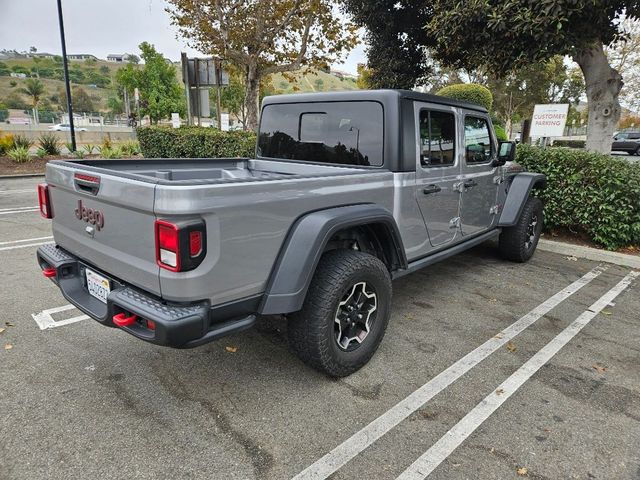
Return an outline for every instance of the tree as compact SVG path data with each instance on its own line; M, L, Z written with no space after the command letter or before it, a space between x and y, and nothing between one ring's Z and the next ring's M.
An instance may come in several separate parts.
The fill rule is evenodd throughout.
M257 0L168 0L173 7L168 9L174 24L178 26L180 33L191 40L192 44L201 51L222 57L240 69L245 76L247 119L248 128L255 130L258 124L258 102L261 79L274 73L292 72L306 66L319 68L341 58L344 53L357 44L356 26L344 21L336 12L338 0L272 0L268 2Z
M246 117L247 117L245 105L245 87L241 74L231 74L229 85L221 90L221 106L238 119L244 128L246 128Z
M411 89L418 83L424 82L431 72L431 67L425 56L425 49L435 44L433 39L423 28L432 14L429 2L406 0L344 0L344 7L358 26L366 28L366 38L369 46L367 67L372 72L366 85L370 88L400 88Z
M620 93L621 103L626 107L633 111L640 112L640 21L627 18L621 23L621 27L625 34L625 38L609 46L606 52L612 67L618 71L624 78L624 85Z
M184 113L185 105L183 91L178 82L175 66L166 60L164 56L155 50L154 46L144 41L139 47L141 51L141 56L145 63L142 69L130 63L116 72L116 82L118 92L126 93L126 97L130 100L134 98L134 89L138 88L140 99L140 111L143 116L148 115L152 123L157 123L160 119L168 117L172 112Z
M514 0L507 2L503 0L482 0L452 3L446 0L434 0L427 3L433 7L433 14L426 23L426 32L436 39L435 51L438 59L444 63L459 68L473 68L482 65L502 75L529 64L547 60L554 55L569 55L578 63L584 76L588 102L589 126L586 148L590 150L608 153L611 149L612 135L620 115L619 94L623 84L621 74L608 62L604 47L625 37L620 21L623 12L629 18L636 18L640 10L640 1L583 0Z
M82 87L78 86L74 86L71 93L72 99L72 107L75 113L73 114L82 112L89 113L95 111L95 107L92 99ZM67 98L65 88L60 87L55 98L51 98L52 101L57 101L59 107L61 111L67 111Z
M37 124L38 122L38 105L42 97L45 93L45 87L43 83L38 79L34 78L29 78L25 80L24 87L17 90L21 93L26 95L31 98L31 102L34 113L34 117Z
M504 123L507 134L511 137L512 123L525 118L530 118L535 104L544 103L569 103L571 107L571 118L567 118L569 123L579 115L575 109L584 93L584 81L579 69L566 67L563 56L556 56L547 61L531 64L510 72L506 75L499 77L493 74L487 75L483 83L493 93L495 114Z

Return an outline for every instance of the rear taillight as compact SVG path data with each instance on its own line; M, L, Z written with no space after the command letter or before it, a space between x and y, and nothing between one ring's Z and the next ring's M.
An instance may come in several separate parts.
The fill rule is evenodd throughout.
M38 196L40 212L43 217L49 219L53 218L53 213L51 207L49 192L49 186L45 183L38 185Z
M176 272L192 270L200 264L206 254L206 233L204 221L191 221L172 223L165 220L156 220L155 225L156 249L156 260L159 266L168 270Z

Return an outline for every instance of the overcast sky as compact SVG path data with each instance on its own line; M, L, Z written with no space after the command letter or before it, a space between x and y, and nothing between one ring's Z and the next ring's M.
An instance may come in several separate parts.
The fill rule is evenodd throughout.
M167 3L163 0L62 0L67 44L67 53L89 53L104 59L109 53L139 53L137 46L144 41L148 41L156 46L157 50L174 61L179 60L181 51L187 51L190 55L199 53L188 48L183 40L176 39L176 31L170 24L169 16L164 10ZM59 54L61 50L57 16L56 0L0 0L0 49L27 50L34 45L39 51ZM360 45L348 58L346 63L333 67L356 74L356 63L365 62L364 48Z

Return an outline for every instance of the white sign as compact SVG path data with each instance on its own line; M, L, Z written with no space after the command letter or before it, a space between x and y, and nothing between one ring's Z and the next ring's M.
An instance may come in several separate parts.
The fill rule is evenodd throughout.
M229 131L230 125L229 113L221 113L221 130L224 131Z
M540 104L535 105L530 133L530 137L558 137L563 136L568 114L569 104Z
M179 113L172 113L171 116L171 120L173 128L178 128L181 126L181 122L180 118Z

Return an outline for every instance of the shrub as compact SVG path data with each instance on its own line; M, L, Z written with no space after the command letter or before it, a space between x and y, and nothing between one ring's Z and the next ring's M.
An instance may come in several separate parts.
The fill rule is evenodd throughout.
M141 149L144 156L150 158L208 158L249 157L253 156L255 151L256 137L255 133L242 131L222 132L216 129L203 127L183 127L176 129L169 127L141 127L136 130Z
M101 145L100 150L105 149L111 149L113 145L112 144L110 137L106 136L104 136L103 139L103 141Z
M100 151L101 157L104 159L118 159L122 157L123 153L121 148L116 146L117 147L105 148L101 148Z
M68 153L72 153L73 151L73 144L70 142L66 142L65 145L66 150L67 148Z
M139 154L140 154L140 146L138 142L134 141L128 141L121 144L120 147L124 156L135 156Z
M555 140L552 145L554 147L565 147L583 149L585 148L586 142L585 140Z
M84 152L81 150L77 150L73 152L73 156L78 159L83 159L84 157Z
M46 155L60 155L60 142L58 138L55 134L51 133L45 133L40 136L38 140L39 146L44 150Z
M505 127L503 127L499 125L494 125L494 128L498 141L508 141L509 139L504 128Z
M436 93L438 95L480 105L490 111L493 103L493 97L490 91L484 86L476 84L454 84L443 88Z
M27 162L31 160L31 156L29 152L29 148L21 147L17 146L7 152L7 155L16 163L23 163Z
M625 159L585 151L560 148L543 149L526 145L519 145L517 151L516 161L531 171L539 172L547 175L548 187L538 193L545 204L545 223L547 228L567 228L584 232L594 241L612 250L631 245L640 246L640 165L629 162Z
M27 137L23 135L14 135L13 140L15 148L26 148L27 150L31 148L32 147L34 142Z
M46 150L40 147L36 151L36 157L38 158L42 158L46 156L47 154Z
M85 152L90 156L97 147L96 146L91 144L87 144L84 148Z
M15 146L14 139L14 135L10 134L5 134L7 135L0 135L0 155L3 155L8 151L14 148Z

